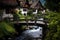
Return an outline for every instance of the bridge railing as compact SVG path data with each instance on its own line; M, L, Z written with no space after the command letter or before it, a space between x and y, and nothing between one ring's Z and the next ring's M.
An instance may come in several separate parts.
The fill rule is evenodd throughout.
M47 24L48 22L48 20L43 17L47 14L41 14L40 16L36 15L34 18L36 19L32 19L32 16L31 19L26 19L28 18L22 19L18 19L16 20L12 19L15 20L11 22L14 23L28 23L26 24L30 23L41 24Z

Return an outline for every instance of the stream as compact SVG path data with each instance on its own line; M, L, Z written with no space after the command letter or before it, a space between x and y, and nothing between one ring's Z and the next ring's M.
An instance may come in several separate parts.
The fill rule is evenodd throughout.
M18 38L17 36L15 40L41 40L42 38L42 27L32 26L34 27L28 30L26 30L23 32L22 33Z

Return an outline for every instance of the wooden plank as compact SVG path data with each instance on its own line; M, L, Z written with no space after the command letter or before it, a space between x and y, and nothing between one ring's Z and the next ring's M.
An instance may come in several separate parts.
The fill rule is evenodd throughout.
M31 24L35 24L35 21L15 21L11 23L26 23ZM36 21L36 24L45 24L45 22L41 21Z

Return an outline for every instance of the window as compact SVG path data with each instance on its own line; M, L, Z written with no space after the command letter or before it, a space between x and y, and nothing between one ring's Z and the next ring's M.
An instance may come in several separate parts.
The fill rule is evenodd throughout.
M27 11L27 9L23 9L23 11Z
M24 15L26 16L25 12Z

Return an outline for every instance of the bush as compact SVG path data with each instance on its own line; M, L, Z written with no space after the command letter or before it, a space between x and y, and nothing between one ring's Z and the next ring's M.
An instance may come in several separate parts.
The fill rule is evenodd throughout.
M12 25L6 22L0 22L0 37L2 37L8 35L12 36L16 31L15 30Z
M48 27L49 31L47 31L47 33L45 37L45 40L60 40L59 36L60 37L59 33L60 35L60 13L49 11L50 12L45 12L48 14L44 17L47 18L49 20L49 24Z

